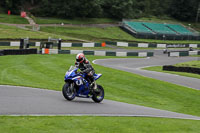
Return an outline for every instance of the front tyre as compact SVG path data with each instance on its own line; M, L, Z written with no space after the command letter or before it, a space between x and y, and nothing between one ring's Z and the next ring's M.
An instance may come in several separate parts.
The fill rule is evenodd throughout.
M101 85L97 85L97 90L94 91L92 98L94 102L99 103L104 99L104 90L102 86Z
M74 83L72 82L73 83L66 82L68 83L65 83L62 89L63 97L64 95L65 99L69 100L70 101L74 99L75 98L75 94Z

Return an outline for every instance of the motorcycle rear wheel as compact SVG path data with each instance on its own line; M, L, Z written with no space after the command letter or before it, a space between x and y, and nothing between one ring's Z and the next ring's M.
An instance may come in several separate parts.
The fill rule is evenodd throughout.
M100 103L104 98L104 94L105 96L104 91L104 90L102 86L101 85L97 85L97 91L94 91L93 93L92 100L97 103Z
M62 89L63 97L64 95L65 99L69 100L70 101L74 99L76 95L75 92L74 86L73 83L67 83L69 82L65 83Z

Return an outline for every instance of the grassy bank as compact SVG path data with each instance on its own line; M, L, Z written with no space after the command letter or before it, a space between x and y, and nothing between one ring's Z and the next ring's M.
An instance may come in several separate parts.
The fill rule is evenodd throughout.
M54 18L37 17L36 17L34 17L34 21L35 20L37 24L62 24L60 23L69 24L97 24L112 23L117 23L118 21L113 19L105 18L80 18L70 19Z
M200 79L200 75L199 74L195 74L184 72L177 72L162 70L162 66L156 66L152 67L144 68L145 70L154 71L167 73L174 74L178 75L183 76L191 77ZM193 61L181 63L176 64L173 66L184 67L191 67L200 68L200 60L196 60L198 61Z
M0 116L0 132L5 133L31 133L33 132L42 133L46 132L51 133L56 133L54 132L61 133L86 133L90 132L97 133L121 133L119 132L127 133L131 133L135 132L140 133L155 133L160 132L165 133L172 132L191 133L195 133L199 132L200 128L200 121L188 120L168 119L156 118L122 117L90 117L86 116L82 117L75 117L71 116L67 117L63 116L51 117L16 117L4 116Z
M17 24L29 24L29 22L24 18L23 18L19 15L14 15L0 14L0 23L4 23Z
M179 43L177 44L184 43L192 43L197 44L195 43L200 43L200 41L185 41L162 40L144 39L138 39L120 29L119 27L108 27L104 28L86 27L41 27L41 31L52 33L60 35L64 35L77 38L88 40L94 42L112 41L116 41L135 42L140 42L159 43Z
M157 80L140 76L126 72L121 71L103 67L98 65L93 65L97 73L102 73L103 77L97 81L98 83L104 86L106 93L106 99L109 99L128 103L142 105L161 109L188 114L196 115L200 116L200 93L199 91L180 86ZM49 89L61 91L62 85L64 84L63 79L66 71L70 65L74 65L75 59L75 55L22 55L20 56L4 56L0 57L0 84L7 84L11 85L28 86ZM109 57L87 56L89 60L99 59L104 58L111 58Z
M41 27L41 31L52 33L56 33L56 34L69 36L78 38L83 39L89 40L93 42L100 42L108 40L123 40L132 41L134 40L133 37L125 32L123 32L120 28L116 27L99 28L91 27Z
M76 40L76 39L69 37L61 35L56 35L58 34L44 32L38 31L32 31L18 28L14 26L10 26L2 25L0 23L0 39L5 39L3 40L10 39L17 39L24 38L28 37L34 39L48 39L48 37L57 38L61 38L65 40Z
M186 43L193 44L200 43L200 41L175 41L165 40L143 39L138 39L134 37L123 31L118 27L97 28L91 27L41 27L41 31L44 31L42 32L38 32L23 30L15 27L15 28L11 26L6 26L0 25L0 39L2 38L6 40L7 39L15 39L24 38L28 36L29 38L38 39L45 39L49 37L50 36L56 38L61 38L64 40L74 40L81 41L78 39L80 39L93 42L116 41L133 42L138 42L159 43L175 43L179 44L182 43ZM51 24L55 23L59 24L63 23L68 24L94 24L113 23L117 23L118 21L116 20L104 18L98 18L72 19L68 19L48 18L34 18L37 24ZM26 24L28 23L26 19L22 18L19 16L3 14L0 14L0 22L18 24ZM168 22L166 21L168 20L155 18L151 17L153 18L146 18L136 19L142 21L146 21L163 22ZM197 29L200 27L199 24L195 24L191 23L191 27L197 27ZM178 23L176 20L170 20L173 22ZM182 22L186 25L188 25L189 24ZM31 27L27 27L31 29L33 28Z

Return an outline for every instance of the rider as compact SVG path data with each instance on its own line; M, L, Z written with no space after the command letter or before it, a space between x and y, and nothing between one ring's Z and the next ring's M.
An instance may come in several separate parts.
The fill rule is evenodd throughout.
M89 82L90 86L89 90L90 89L96 89L96 83L94 79L95 70L94 69L90 63L86 58L84 54L83 53L79 53L78 55L77 53L76 59L75 66L81 70L81 73L86 73L86 77L85 77L88 82Z

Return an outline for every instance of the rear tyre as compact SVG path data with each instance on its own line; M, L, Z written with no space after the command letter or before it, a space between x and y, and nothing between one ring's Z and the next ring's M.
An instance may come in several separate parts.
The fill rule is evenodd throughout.
M99 103L104 99L104 90L102 86L101 85L97 85L97 89L93 92L93 94L92 98L94 102Z
M69 82L65 83L62 89L63 97L64 95L65 99L69 100L70 101L74 99L75 98L75 94L74 83L67 83Z

